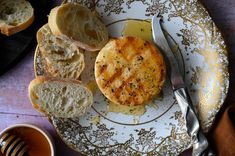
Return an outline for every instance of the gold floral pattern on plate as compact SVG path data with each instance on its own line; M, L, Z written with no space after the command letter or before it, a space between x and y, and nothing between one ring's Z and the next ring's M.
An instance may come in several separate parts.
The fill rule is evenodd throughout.
M148 20L159 10L164 19L163 25L171 42L173 47L178 47L175 54L179 61L183 72L185 76L185 80L190 90L190 94L197 110L202 127L205 132L209 130L216 115L223 103L227 93L229 83L228 64L227 53L223 38L205 9L197 0L126 0L128 1L120 0L68 0L64 2L77 2L96 10L101 16L108 28L111 37L117 37L121 35L125 21L129 19ZM71 119L56 118L52 116L50 120L65 143L77 151L87 155L114 155L118 156L129 155L177 155L191 146L191 141L186 132L185 123L178 105L174 97L168 79L163 90L163 99L151 101L158 107L146 106L146 113L140 117L109 112L107 110L107 100L95 86L94 96L94 103L91 109L83 116L79 118ZM94 63L97 53L84 52L86 67L81 76L82 83L89 85L94 80ZM35 71L37 76L43 74L43 60L40 56L38 49L35 55Z

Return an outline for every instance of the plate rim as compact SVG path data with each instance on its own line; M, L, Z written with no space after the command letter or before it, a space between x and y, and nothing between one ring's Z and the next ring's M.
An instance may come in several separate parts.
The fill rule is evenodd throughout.
M226 43L224 43L226 55L226 61L227 59L226 67L226 71L225 71L227 75L224 79L223 81L225 94L224 98L221 99L221 101L218 106L219 108L214 117L212 123L214 123L215 119L215 117L216 115L223 105L227 97L229 89L230 84L229 77L230 79L230 75L228 67L229 58L228 57L228 51ZM57 133L63 141L65 143L72 149L76 152L83 154L87 155L81 151L78 150L78 149L67 143L67 141L64 141L63 137L61 135L58 131L58 130L53 123L50 117L47 117L50 122L56 130ZM36 53L37 49L39 49L37 44L37 46L35 51L34 60L34 68L35 76L37 76L36 65ZM210 19L215 26L218 32L221 33L220 29L218 29L218 28L214 22L214 21L211 17L209 13L208 16L212 19ZM198 1L196 2L200 3L201 7L203 7L206 11L208 13L207 9L204 6L200 1ZM223 41L225 41L224 37L222 36L224 35L219 36L221 37ZM184 150L186 150L192 146L190 145L191 146L186 149ZM210 128L211 130L211 125Z

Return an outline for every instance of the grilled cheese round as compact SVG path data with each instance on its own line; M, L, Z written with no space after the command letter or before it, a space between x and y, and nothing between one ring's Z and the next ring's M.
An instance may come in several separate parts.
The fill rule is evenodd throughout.
M95 76L98 86L103 94L111 101L118 104L127 105L140 105L144 104L152 99L155 95L159 94L162 89L165 80L166 70L165 64L162 56L158 50L154 45L149 42L136 37L123 37L111 40L101 49L96 59L95 66Z

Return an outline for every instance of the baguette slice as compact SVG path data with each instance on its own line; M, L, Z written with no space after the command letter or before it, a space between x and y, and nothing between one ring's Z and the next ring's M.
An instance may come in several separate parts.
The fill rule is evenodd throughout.
M79 51L83 51L80 49L74 44L67 40L61 39L54 36L51 31L47 23L43 27L41 27L37 33L37 39L39 47L39 49L42 53L42 57L46 60L46 73L49 73L50 76L64 78L75 79L79 79L80 73L84 70L85 66L84 57L82 53Z
M34 19L34 11L31 5L28 1L22 0L1 0L0 3L0 29L1 33L6 35L9 36L10 36L25 29L31 25L33 23Z
M30 82L28 90L30 100L34 108L48 116L52 116L66 118L71 118L80 116L84 114L91 106L93 102L93 96L90 90L77 82L79 81L58 80L60 79L41 77L43 76L38 76L38 77Z
M65 38L76 42L77 45L82 48L89 51L96 51L101 49L108 41L108 34L106 26L102 22L99 17L98 17L96 12L92 12L87 8L81 5L74 3L67 3L65 4L57 7L51 10L48 21L49 26L53 34L62 38Z

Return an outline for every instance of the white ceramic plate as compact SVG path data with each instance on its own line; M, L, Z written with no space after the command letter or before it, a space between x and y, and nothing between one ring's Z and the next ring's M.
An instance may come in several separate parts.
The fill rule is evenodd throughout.
M228 66L227 52L222 37L207 12L200 3L195 0L191 0L187 1L183 0L130 0L126 1L120 0L99 0L95 3L85 0L78 2L83 4L98 11L108 28L110 36L115 37L121 36L125 23L128 19L143 20L149 20L159 10L164 20L164 28L168 34L168 39L170 39L173 48L178 45L175 55L178 59L192 98L196 108L197 108L202 127L205 132L210 128L216 114L219 110L224 100L227 93L229 78L227 66ZM180 153L191 146L191 141L186 132L185 123L178 105L174 97L168 79L163 90L163 100L153 100L155 107L146 106L146 113L140 117L109 112L107 110L107 100L97 88L94 97L94 103L91 109L84 116L75 119L49 118L63 140L66 143L75 150L84 154L91 155L117 155L119 156L141 154L139 155L176 155ZM86 52L85 55L86 68L81 77L84 84L94 81L94 71L93 73L94 61L97 53ZM40 58L40 53L36 52L36 71L37 75L41 74L39 67L37 63Z

